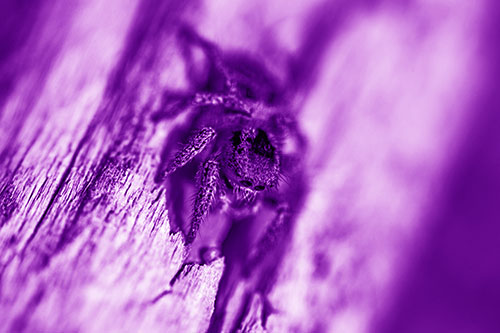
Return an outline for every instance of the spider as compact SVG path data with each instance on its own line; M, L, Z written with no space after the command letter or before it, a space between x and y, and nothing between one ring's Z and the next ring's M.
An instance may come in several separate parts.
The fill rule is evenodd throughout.
M168 144L164 151L162 167L157 176L158 181L170 180L173 195L171 199L175 207L183 197L179 192L184 187L181 179L186 177L196 181L197 188L188 230L185 234L185 244L193 243L202 224L212 210L217 209L235 216L255 215L262 204L271 205L278 212L274 222L268 228L279 229L275 224L290 212L289 193L285 194L280 190L281 185L298 169L304 143L293 115L283 103L284 94L273 77L261 64L245 55L231 54L224 56L218 48L198 35L191 29L185 27L180 29L179 38L188 67L194 68L193 47L199 47L207 58L209 63L205 81L194 77L192 81L202 81L196 93L178 94L166 93L165 98L165 107L162 114L157 114L155 118L171 118L188 109L192 112L183 126L179 126L169 139L172 143L185 142L178 148ZM192 165L197 163L198 169L193 178ZM177 209L177 219L182 220L182 209ZM190 77L203 76L198 73L187 73ZM285 190L294 190L293 186L287 186ZM180 229L185 224L180 222Z
M306 147L306 141L299 128L290 104L290 91L281 85L259 61L246 54L223 52L188 27L182 27L178 36L192 90L187 92L165 92L162 111L154 115L153 120L176 117L182 113L186 114L184 121L171 131L162 153L162 160L155 179L167 185L167 201L170 205L169 214L176 225L171 229L184 231L186 245L190 248L200 236L214 240L213 246L200 245L197 260L203 264L211 262L220 255L225 257L225 270L220 283L211 325L209 331L220 331L227 303L239 278L249 278L256 268L261 267L250 294L257 292L265 297L272 285L272 281L294 222L305 198L306 189L302 164ZM191 215L186 214L185 199L190 192L193 196ZM184 264L172 281L172 285L188 263ZM200 50L205 59L201 63L196 57ZM248 306L244 304L240 310L242 319ZM245 303L251 302L247 296Z

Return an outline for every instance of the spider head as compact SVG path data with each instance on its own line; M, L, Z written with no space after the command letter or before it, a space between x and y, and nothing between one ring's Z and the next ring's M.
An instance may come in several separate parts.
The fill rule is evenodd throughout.
M230 142L226 157L227 160L228 176L233 184L244 190L250 190L251 192L260 191L276 186L278 181L279 171L279 158L277 150L264 130L252 128L244 128L241 130L233 132Z

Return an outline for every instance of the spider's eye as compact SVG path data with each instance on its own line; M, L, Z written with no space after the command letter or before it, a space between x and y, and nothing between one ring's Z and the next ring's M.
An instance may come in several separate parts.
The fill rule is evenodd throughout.
M233 137L231 139L233 146L236 147L240 145L241 143L241 131L235 131L237 132L233 132Z
M240 184L246 187L251 187L252 185L253 184L249 181L247 180L243 180L239 182L241 183Z
M265 131L258 129L257 135L253 142L252 147L253 151L257 154L268 158L273 158L275 152L275 148L272 145Z
M265 188L265 186L259 185L258 185L254 187L255 190L260 191L264 190Z

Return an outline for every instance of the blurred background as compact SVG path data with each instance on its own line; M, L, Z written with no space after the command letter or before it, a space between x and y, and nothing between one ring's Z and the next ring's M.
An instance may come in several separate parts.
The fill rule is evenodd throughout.
M0 8L0 330L6 332L136 332L203 332L207 328L224 261L192 269L178 289L170 290L168 284L182 262L180 234L171 236L162 188L153 182L162 146L174 122L152 123L148 117L159 109L164 91L188 89L185 65L174 37L177 27L186 23L224 50L241 50L262 61L278 79L301 81L299 123L308 140L308 152L304 158L310 191L274 286L268 297L275 311L264 328L259 321L263 301L256 297L245 330L255 332L500 332L500 97L498 93L500 5L493 1L424 0L406 1L359 0L301 1L207 1L101 0L78 1L2 0ZM239 288L232 302L238 304Z

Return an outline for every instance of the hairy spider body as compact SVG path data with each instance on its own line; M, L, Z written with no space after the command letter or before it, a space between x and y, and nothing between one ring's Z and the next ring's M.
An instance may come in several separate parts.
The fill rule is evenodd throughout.
M190 248L199 242L208 242L209 245L199 244L199 262L208 263L220 255L225 256L226 269L220 283L216 304L209 331L219 332L225 308L239 278L248 276L259 267L260 272L252 291L264 295L269 291L288 236L305 197L304 177L301 166L305 147L305 140L300 132L290 105L286 103L285 91L261 64L248 56L240 54L223 54L214 46L189 29L184 29L179 34L193 88L193 93L165 93L164 109L153 119L172 118L185 111L189 111L185 120L170 133L162 154L162 163L158 171L157 180L166 184L172 230L183 230L186 244ZM199 68L192 64L192 48L201 48L207 58L208 67L205 73L190 73L188 68ZM185 208L186 194L192 192L194 198L191 209ZM171 281L172 285L179 276L180 270ZM205 241L198 241L200 234L205 237ZM186 215L186 210L191 211L191 215ZM216 241L207 241L207 237Z
M283 160L291 157L284 154L283 145L288 140L301 141L293 116L281 102L284 98L280 95L281 89L272 76L258 63L252 59L238 54L233 54L223 57L218 49L189 30L183 30L180 35L181 40L189 40L186 58L190 62L189 47L201 47L211 61L209 69L209 77L204 87L192 94L175 94L174 103L170 100L165 103L175 107L165 108L163 117L171 118L188 109L192 111L184 124L172 135L163 155L164 165L159 174L159 180L170 179L172 188L177 190L182 187L178 174L185 167L195 164L199 167L195 177L197 189L189 229L185 234L185 241L188 245L194 241L203 222L217 203L222 200L226 203L225 209L241 217L245 212L251 214L251 206L257 206L262 201L270 202L277 201L280 194L276 190L287 170ZM176 214L178 220L182 220L182 203L178 202ZM180 149L175 149L171 143L180 141L185 143ZM185 224L181 222L177 225L183 230ZM171 198L175 205L177 198Z
M259 193L267 189L273 189L278 185L280 173L280 155L276 145L263 129L252 127L260 123L236 117L216 130L209 126L203 128L187 139L187 143L179 150L168 164L165 175L171 174L191 161L199 154L207 150L210 157L201 164L196 177L199 189L196 195L190 229L186 237L186 244L193 242L203 220L208 214L215 201L224 195L233 209L237 210L254 202Z

